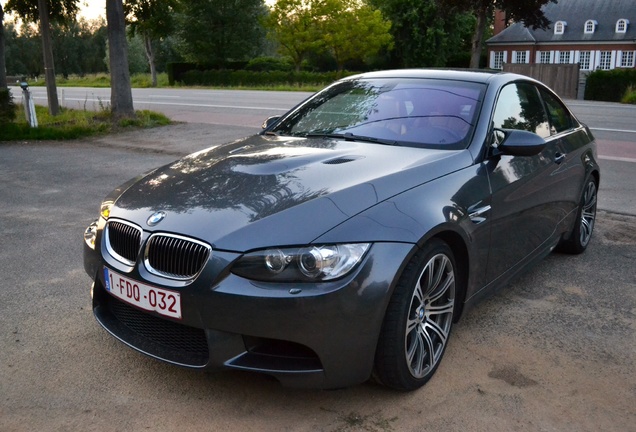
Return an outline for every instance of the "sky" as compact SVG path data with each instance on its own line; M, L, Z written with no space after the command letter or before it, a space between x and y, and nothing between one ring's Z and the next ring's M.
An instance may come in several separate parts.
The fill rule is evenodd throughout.
M80 14L88 19L97 19L101 14L105 19L105 8L106 0L80 0L79 4L80 8ZM7 0L0 0L0 5L4 6Z
M103 16L105 19L105 10L106 0L80 0L80 15L81 15L90 20L98 18L99 16Z

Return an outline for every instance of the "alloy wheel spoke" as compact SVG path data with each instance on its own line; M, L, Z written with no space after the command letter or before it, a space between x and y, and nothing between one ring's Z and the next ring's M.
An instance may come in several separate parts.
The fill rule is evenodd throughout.
M590 183L585 193L584 202L584 210L587 210L595 206L597 200L596 187L594 183Z
M438 287L445 273L446 263L446 257L442 256L436 256L431 260L433 264L432 263L432 268L434 271L434 277L431 282L427 288L427 292L431 292L437 287Z
M426 309L430 316L431 315L442 315L452 313L454 308L454 300L450 299L447 303L440 305L428 305Z
M424 294L429 299L435 295L446 272L448 261L446 257L442 255L434 257L429 261L429 265L426 266L429 267L427 286L425 287Z
M413 295L412 305L414 303L420 305L418 304L422 304L424 300L424 296L419 279L416 283L416 286Z
M422 373L424 370L424 366L427 356L429 360L428 363L429 367L434 364L434 346L433 341L430 335L426 331L422 331L422 335L426 348L422 353L420 361Z
M423 359L425 356L425 337L422 331L418 329L413 335L412 343L408 348L407 353L407 357L408 363L414 374L419 376L422 371Z
M448 332L441 328L435 321L427 320L424 325L426 333L433 333L437 335L441 342L442 346L446 344L446 341L448 337ZM429 336L432 338L432 334Z
M448 291L451 286L454 282L454 276L452 272L447 274L447 276L443 283L436 289L431 292L428 298L429 303L434 303L445 295Z
M416 319L412 319L410 318L407 320L406 333L407 336L413 332L417 325L421 322Z

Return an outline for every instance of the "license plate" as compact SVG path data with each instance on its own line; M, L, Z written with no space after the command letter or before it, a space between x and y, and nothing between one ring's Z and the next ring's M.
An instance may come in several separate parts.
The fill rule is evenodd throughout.
M153 311L165 316L181 319L181 314L180 293L148 285L124 276L112 271L105 267L104 271L106 290L116 297L128 303L144 310Z

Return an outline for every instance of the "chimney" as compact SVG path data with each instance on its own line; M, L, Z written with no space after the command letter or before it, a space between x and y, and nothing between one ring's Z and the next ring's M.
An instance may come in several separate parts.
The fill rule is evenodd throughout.
M493 36L498 34L506 28L508 27L508 22L505 11L497 9L496 11L495 9L494 25Z

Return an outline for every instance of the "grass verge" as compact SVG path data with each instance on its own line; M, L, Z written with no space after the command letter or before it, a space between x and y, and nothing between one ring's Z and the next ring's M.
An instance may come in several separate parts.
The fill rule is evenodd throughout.
M622 103L628 104L632 104L636 105L636 86L632 85L630 85L627 89L624 95L621 100Z
M17 117L15 121L0 128L0 141L43 140L66 140L98 135L102 135L130 128L147 128L171 124L171 120L162 114L146 110L137 111L135 119L124 119L115 122L108 110L97 111L85 111L62 108L58 116L50 116L47 107L41 106L36 106L36 113L38 121L38 128L31 128L28 123L22 105L16 105Z

